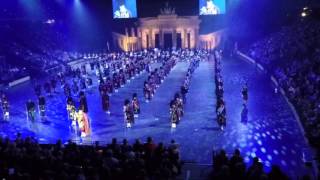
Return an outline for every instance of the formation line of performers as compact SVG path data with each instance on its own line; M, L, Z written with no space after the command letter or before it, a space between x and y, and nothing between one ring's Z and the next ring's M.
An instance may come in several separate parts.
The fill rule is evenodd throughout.
M120 88L139 75L146 71L150 74L144 83L143 91L145 99L149 101L155 93L157 89L178 61L187 61L191 62L186 78L180 90L175 97L170 110L172 113L171 121L177 124L183 114L183 103L185 103L191 76L195 68L197 67L200 60L207 58L207 52L199 50L194 51L190 50L165 51L157 50L153 51L143 51L131 53L107 53L101 54L93 59L88 59L82 64L76 67L67 66L52 73L50 77L43 83L35 82L34 91L37 99L29 99L26 103L27 118L34 122L39 115L43 121L47 119L48 101L52 95L59 95L59 93L64 93L66 100L66 106L68 117L70 121L71 127L75 127L80 130L81 136L88 136L90 133L90 125L88 115L88 106L85 92L93 87L93 84L97 85L101 96L101 103L103 111L110 114L110 96ZM124 101L124 115L127 128L132 126L140 112L140 106L137 94L133 94L131 100ZM0 101L4 119L9 119L9 103L6 95L1 95ZM150 72L150 65L157 61L161 66ZM175 106L181 109L174 108Z
M197 67L199 67L200 59L199 57L193 57L196 59L193 59L190 63L187 73L182 86L181 87L179 92L178 92L174 95L174 99L170 101L170 116L171 126L172 128L176 128L176 126L180 121L184 114L184 105L186 102L186 95L188 92L190 84L190 81L194 72Z
M9 120L9 114L10 116L9 109L9 104L7 96L3 93L0 93L1 97L0 100L1 110L3 114L3 120Z
M90 70L87 68L91 67L91 72L95 70L99 86L99 91L101 95L102 105L103 110L110 115L110 94L118 91L118 89L135 77L148 69L149 64L153 62L156 53L149 51L140 51L142 52L130 53L123 53L113 54L115 53L104 54L94 60L94 62L90 60L76 69L72 69L72 67L67 67L54 75L49 80L42 84L38 83L35 84L34 89L35 93L38 98L38 103L29 99L26 104L27 114L28 119L33 121L36 119L37 111L43 120L46 116L46 97L51 96L56 93L57 85L60 82L62 88L67 100L67 105L68 117L71 121L72 126L77 126L85 132L89 132L84 128L79 127L87 127L81 125L89 123L79 123L89 118L79 118L79 116L83 117L87 117L88 110L87 101L83 92L90 89L93 84L93 81L90 76ZM79 98L79 106L77 109L73 98ZM5 102L8 102L3 100L3 109L8 109ZM82 136L86 135L89 133L82 133Z
M141 60L141 61L135 60L137 61L127 62L123 62L125 63L110 76L105 74L106 75L102 75L100 68L98 71L99 79L99 88L100 94L106 93L110 95L114 92L118 92L119 88L124 86L127 82L130 82L130 79L134 79L137 75L141 74L145 69L147 64L147 61Z
M135 92L132 96L131 102L129 99L126 99L124 102L123 113L124 111L124 121L126 125L127 128L131 128L132 126L135 122L135 118L139 118L138 117L140 113L140 104L136 93Z
M156 90L164 80L176 64L176 58L175 56L171 56L170 58L165 60L162 65L159 69L157 68L152 71L147 78L148 79L144 82L144 86L143 91L146 102L149 102L155 94Z
M72 95L77 96L80 91L84 91L89 90L93 87L94 83L91 77L89 72L95 72L96 78L98 82L100 94L102 90L106 92L110 95L114 92L118 92L118 89L123 86L132 79L143 71L148 61L147 61L137 54L133 55L124 54L123 52L118 54L105 54L100 57L85 64L81 65L81 67L71 70L72 82L66 82L65 79L62 82L63 87L66 97L69 97L72 93Z
M225 130L224 129L226 126L226 108L225 106L224 95L223 80L221 72L221 65L222 53L218 51L214 51L214 55L215 71L215 77L216 95L217 101L216 106L217 122L221 130Z

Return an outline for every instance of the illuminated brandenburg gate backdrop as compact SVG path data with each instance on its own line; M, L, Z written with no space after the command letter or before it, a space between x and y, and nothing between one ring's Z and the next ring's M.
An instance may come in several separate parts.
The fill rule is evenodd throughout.
M136 24L136 27L131 27L130 34L127 27L124 34L113 32L114 46L124 51L134 51L143 49L156 48L186 48L191 49L195 48L212 49L219 45L221 41L223 33L223 30L221 30L205 34L199 34L201 19L200 21L199 16L179 16L175 13L175 9L170 7L166 3L166 7L160 10L160 14L156 17L139 18Z

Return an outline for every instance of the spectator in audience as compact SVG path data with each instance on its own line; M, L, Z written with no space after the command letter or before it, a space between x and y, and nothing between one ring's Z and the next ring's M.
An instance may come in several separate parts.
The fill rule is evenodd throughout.
M162 143L156 146L151 138L148 138L147 143L144 145L137 140L133 149L125 138L120 146L116 139L113 138L112 143L104 147L99 145L97 142L95 146L80 146L70 141L64 147L60 139L54 145L46 144L39 145L37 141L31 138L22 139L20 133L15 140L11 141L7 138L0 137L0 177L6 179L138 179L171 179L178 175L180 168L180 160L178 161L172 157L166 146ZM151 147L153 153L149 156L144 155L149 151ZM118 150L118 155L113 152Z

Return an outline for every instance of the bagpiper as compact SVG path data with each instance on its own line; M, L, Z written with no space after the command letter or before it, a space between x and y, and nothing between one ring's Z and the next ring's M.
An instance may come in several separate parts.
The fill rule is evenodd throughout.
M173 99L170 103L170 116L171 126L172 128L176 128L177 122L178 124L178 118L179 120L178 115L178 109L176 104L174 100Z
M109 111L110 105L109 96L107 92L106 91L102 91L101 97L102 99L102 105L103 111L109 114L110 114L110 109Z
M132 97L132 104L134 115L134 117L138 117L140 113L140 106L138 98L136 93L134 93Z
M188 88L185 87L187 86L181 86L180 91L180 93L182 97L183 104L187 103L186 102L186 95L188 92Z
M36 109L35 109L36 107L34 102L29 99L26 104L27 112L28 117L33 121L35 120L35 113Z
M248 97L248 88L247 83L243 86L242 90L241 94L242 92L242 97L245 105L246 103L247 105Z
M40 115L43 119L45 117L46 105L46 101L44 96L40 96L38 99L38 103L39 107L38 106Z
M5 94L2 94L1 100L1 104L3 115L4 120L8 120L9 118L9 103L7 98Z
M120 84L118 76L115 72L113 75L113 83L114 91L117 92L118 92L119 87L120 89Z
M143 89L145 100L146 98L146 102L149 102L151 99L151 92L150 87L147 81L145 81L144 84L144 89Z
M183 100L181 98L179 93L176 93L175 96L175 100L174 100L177 107L178 117L178 121L180 121L182 116L184 115L183 106Z
M108 77L106 83L106 89L108 94L111 95L113 91L113 87L112 82L110 78L111 77Z
M124 103L123 112L124 110L124 118L126 125L127 128L131 128L133 123L134 123L134 116L131 104L129 100L127 98Z
M67 99L67 109L69 121L70 119L72 123L71 122L72 126L76 126L76 118L77 120L76 113L76 109L74 101L72 98L72 97L69 96Z
M216 114L217 114L217 120L221 130L225 130L224 129L226 126L226 111L225 106L223 101L222 104L221 102L219 106L218 106Z
M84 112L84 113L88 113L88 110L87 99L84 92L82 90L80 93L80 103L79 101L80 107L78 108Z

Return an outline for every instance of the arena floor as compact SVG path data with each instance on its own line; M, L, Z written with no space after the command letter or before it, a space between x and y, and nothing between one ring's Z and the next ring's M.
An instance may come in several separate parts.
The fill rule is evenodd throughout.
M146 73L140 75L111 96L111 116L102 111L100 96L96 88L87 92L89 115L91 122L92 133L90 137L82 139L70 129L70 122L67 118L64 95L61 89L59 94L47 98L48 108L48 120L42 123L39 117L35 123L29 122L26 117L25 102L30 98L36 100L31 83L23 84L8 90L8 94L11 105L11 119L7 122L2 120L0 124L0 135L7 136L14 138L17 132L21 132L23 136L33 136L43 143L52 143L59 139L66 141L70 139L84 143L99 141L103 144L110 142L112 137L125 138L132 142L137 138L144 140L150 135L157 142L169 143L171 139L175 139L181 146L181 153L182 159L191 162L207 164L211 163L212 150L222 148L231 154L235 148L240 148L248 163L255 156L260 157L267 171L271 164L279 164L290 175L303 173L302 153L308 150L308 146L291 109L280 93L276 94L268 77L261 72L257 71L253 65L237 59L224 59L222 63L224 80L225 96L228 120L225 131L220 131L215 120L215 101L214 67L213 62L201 62L199 68L194 72L185 107L185 115L176 129L172 130L169 121L169 103L182 83L189 64L182 62L178 63L158 89L152 101L148 103L143 101L143 81L148 77ZM130 98L133 92L138 93L141 105L141 113L133 128L127 130L124 125L122 107L125 98ZM248 105L249 113L247 122L241 122L242 100L240 91L245 81L249 84L249 100Z

